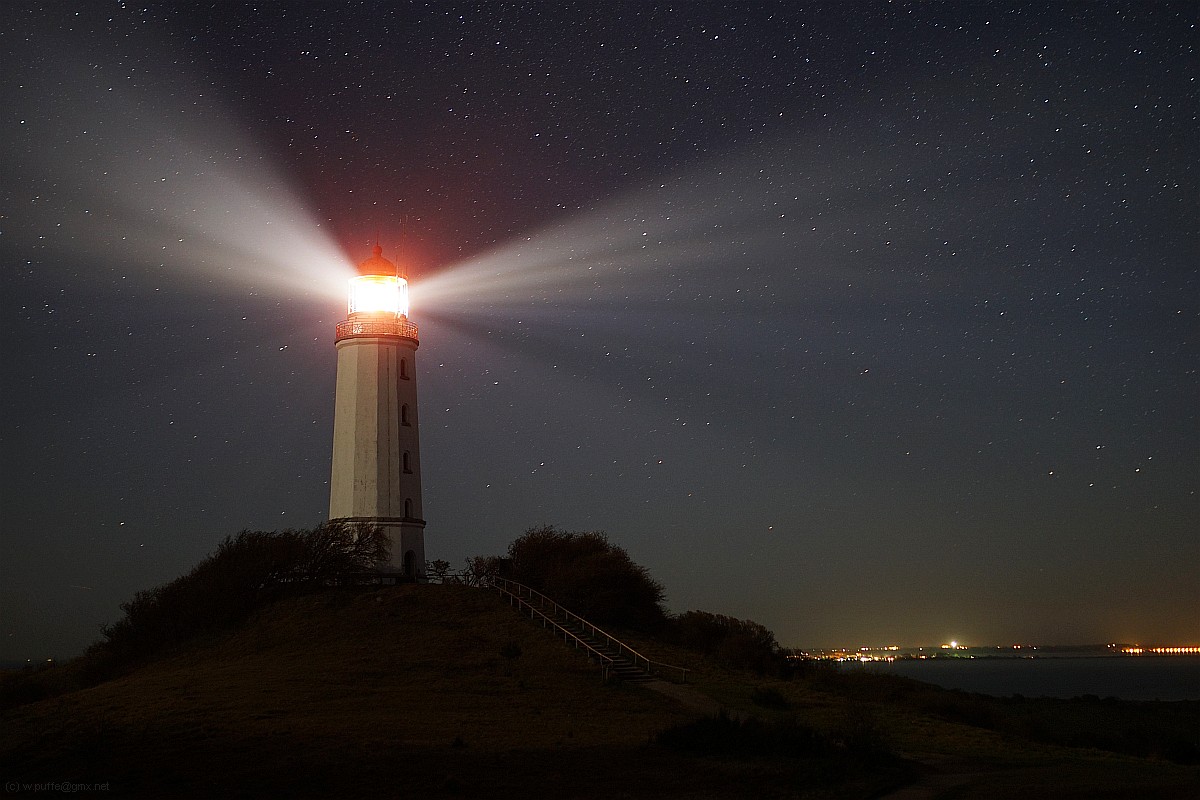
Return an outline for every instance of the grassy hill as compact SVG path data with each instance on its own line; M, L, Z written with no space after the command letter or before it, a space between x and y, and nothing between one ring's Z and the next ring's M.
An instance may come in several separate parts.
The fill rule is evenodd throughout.
M7 784L63 782L108 784L108 796L173 797L469 797L490 798L877 797L900 789L898 797L1008 797L1031 785L1052 790L1057 797L1179 796L1200 785L1200 768L1044 744L924 713L911 694L896 702L897 684L845 683L822 674L795 681L765 680L700 661L693 655L650 640L639 643L652 657L696 667L694 689L732 711L735 720L753 716L766 721L756 729L732 720L697 722L703 705L639 687L602 683L596 667L486 591L458 586L409 585L381 589L329 591L284 599L263 609L237 630L193 643L113 681L0 712L0 777ZM795 745L797 732L817 731L815 743ZM751 748L728 747L732 736Z

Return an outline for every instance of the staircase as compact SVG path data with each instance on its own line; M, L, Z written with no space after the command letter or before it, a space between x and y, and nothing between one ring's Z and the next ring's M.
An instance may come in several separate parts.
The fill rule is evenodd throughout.
M608 665L608 677L631 683L643 683L657 679L654 675L636 665L632 659L622 654L620 646L612 644L608 639L599 639L592 635L587 627L564 618L559 620L559 624L600 653L612 660Z
M645 683L658 680L686 683L688 669L648 659L629 646L538 592L517 582L501 578L493 578L490 583L513 606L578 649L584 650L589 659L599 663L606 680L610 678L632 683Z

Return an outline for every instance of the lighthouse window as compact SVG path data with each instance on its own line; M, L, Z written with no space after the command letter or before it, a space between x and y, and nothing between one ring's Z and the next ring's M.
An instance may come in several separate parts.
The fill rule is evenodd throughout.
M403 379L408 379L408 375L407 360L402 358L399 365L400 369L400 377Z
M413 517L413 501L410 499L406 499L404 503L404 517L410 519Z
M401 410L401 425L411 425L409 414L409 407L407 404L403 404Z
M408 451L404 451L402 460L403 462L403 473L412 473L410 455Z

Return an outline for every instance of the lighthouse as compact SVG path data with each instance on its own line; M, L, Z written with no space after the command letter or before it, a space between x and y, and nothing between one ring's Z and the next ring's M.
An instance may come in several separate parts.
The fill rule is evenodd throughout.
M425 521L422 514L416 379L416 354L419 344L417 326L408 319L408 280L375 244L372 257L359 264L356 277L350 278L348 317L336 326L337 369L329 519L381 526L391 541L390 562L380 565L382 571L422 581L425 575L424 534Z

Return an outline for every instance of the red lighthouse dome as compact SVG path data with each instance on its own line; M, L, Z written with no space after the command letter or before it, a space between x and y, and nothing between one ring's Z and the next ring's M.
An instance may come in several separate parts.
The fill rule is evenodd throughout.
M358 264L358 275L385 276L395 277L399 274L395 264L382 256L382 247L377 243L373 249L371 257Z

